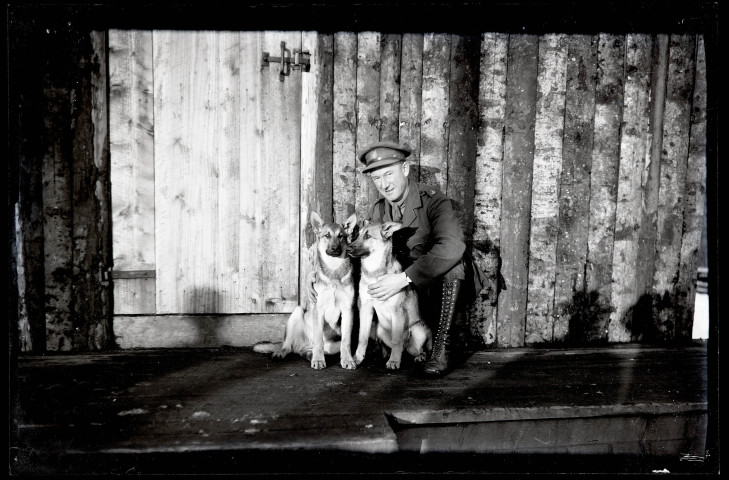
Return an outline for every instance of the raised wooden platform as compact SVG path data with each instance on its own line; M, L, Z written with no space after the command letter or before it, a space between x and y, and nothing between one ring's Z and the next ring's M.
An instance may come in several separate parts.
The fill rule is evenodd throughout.
M15 473L228 473L449 471L496 472L634 472L671 471L702 472L711 467L706 455L709 412L707 397L707 346L699 344L683 348L653 348L631 345L584 349L520 349L479 351L443 380L424 379L409 365L393 373L372 362L354 371L343 370L334 357L324 371L314 371L299 357L276 362L247 348L126 350L82 355L21 356L17 365L17 439L12 441L10 468Z

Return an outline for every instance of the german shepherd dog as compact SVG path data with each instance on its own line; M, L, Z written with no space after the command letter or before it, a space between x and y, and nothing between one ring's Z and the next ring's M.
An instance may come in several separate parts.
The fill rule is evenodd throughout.
M311 368L323 370L326 366L325 354L330 355L340 353L340 361L342 368L355 369L356 365L351 354L351 340L354 317L355 292L352 261L347 255L349 242L356 230L356 214L351 215L343 225L332 223L324 223L318 213L312 212L310 216L310 223L317 239L314 255L314 266L316 273L316 281L314 287L317 293L317 302L305 309L300 305L295 308L288 319L283 342L279 348L272 351L274 344L263 342L254 346L254 351L262 353L272 353L273 358L281 360L293 352L311 361Z
M359 335L358 344L355 354L355 363L360 364L365 356L369 338L377 339L391 349L389 358L386 364L386 369L400 369L403 350L407 350L417 363L423 363L432 347L432 333L420 316L417 293L411 285L383 302L369 295L368 286L376 282L378 278L387 273L401 273L404 269L393 253L392 234L402 228L402 224L395 222L388 222L383 224L365 223L362 227L357 238L350 246L350 256L361 258L361 274L359 284ZM377 324L373 325L373 314L377 313Z

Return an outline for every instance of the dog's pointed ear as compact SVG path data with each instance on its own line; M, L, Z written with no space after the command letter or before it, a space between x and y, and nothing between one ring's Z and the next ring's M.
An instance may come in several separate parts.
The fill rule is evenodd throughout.
M387 239L391 238L393 233L402 228L402 224L398 222L386 222L381 226L381 231L383 238Z
M357 223L357 218L356 213L350 216L346 221L344 225L345 232L347 236L350 241L358 236L359 227Z
M356 213L354 213L345 221L344 226L346 233L350 234L354 230L357 225L357 218Z
M310 215L310 222L312 227L315 234L318 234L319 230L323 226L323 222L321 218L317 212L313 211L312 211Z

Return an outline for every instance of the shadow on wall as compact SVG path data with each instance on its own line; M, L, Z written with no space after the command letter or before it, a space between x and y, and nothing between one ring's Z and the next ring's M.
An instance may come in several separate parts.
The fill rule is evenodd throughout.
M187 328L192 328L196 331L189 337L196 347L218 347L230 343L229 337L228 339L223 330L227 322L221 322L220 316L214 313L220 310L221 296L219 292L215 289L206 287L193 288L190 292L185 292L184 299L185 311L193 315L188 316Z
M692 341L691 328L692 320L688 318L694 313L667 293L665 295L645 294L639 298L635 305L628 309L620 320L630 334L630 341L648 343L687 342ZM569 325L568 336L565 343L571 346L594 345L608 344L608 333L610 317L615 309L603 301L595 290L590 292L576 292L571 303L562 307L562 311L569 316Z

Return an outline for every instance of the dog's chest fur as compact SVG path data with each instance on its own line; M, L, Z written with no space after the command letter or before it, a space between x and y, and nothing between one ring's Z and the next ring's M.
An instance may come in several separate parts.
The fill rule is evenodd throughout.
M347 256L343 257L332 257L323 252L321 248L317 248L316 269L318 273L318 277L317 283L324 287L335 287L340 286L344 288L353 286L352 265L351 261Z

